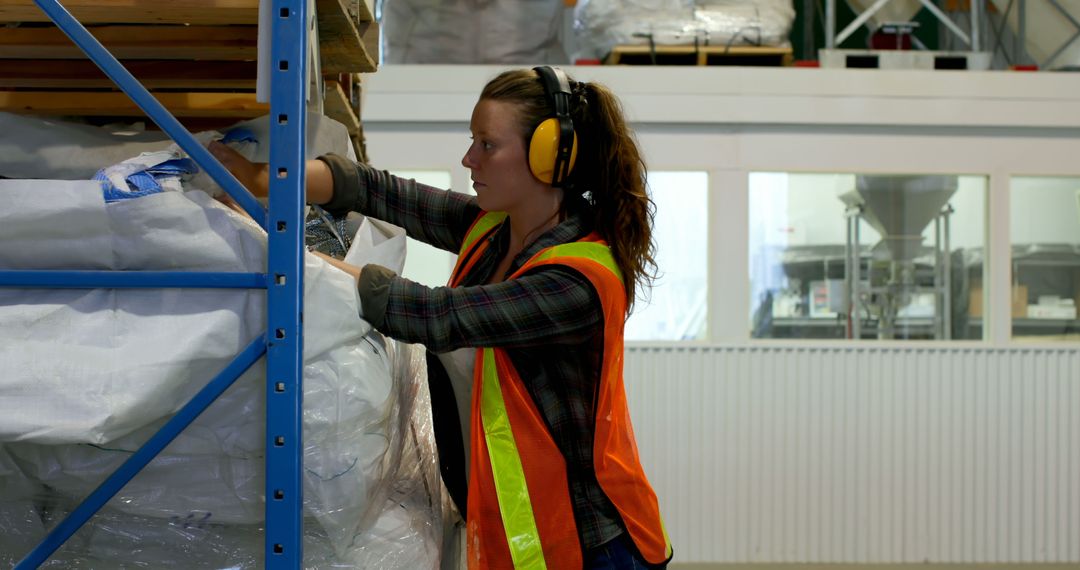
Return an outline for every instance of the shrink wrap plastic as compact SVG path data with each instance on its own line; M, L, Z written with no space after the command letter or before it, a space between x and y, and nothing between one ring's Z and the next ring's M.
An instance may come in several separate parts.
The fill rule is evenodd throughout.
M775 46L789 46L788 38L795 15L792 0L579 0L574 11L574 27L580 50L574 59L605 57L615 45L648 45L651 41L658 45Z
M54 526L265 328L265 291L178 289L0 289L0 550L0 567L15 564ZM314 255L305 255L303 470L305 568L430 568L439 566L445 499L434 452L423 350L385 338L361 318L353 279ZM61 548L44 566L62 568L261 568L263 555L265 367L260 359ZM184 191L170 191L105 204L98 182L54 180L0 180L0 268L9 269L221 271L265 272L266 235L259 227L192 185L197 179L185 181ZM392 226L362 220L348 258L353 263L404 264L404 233Z

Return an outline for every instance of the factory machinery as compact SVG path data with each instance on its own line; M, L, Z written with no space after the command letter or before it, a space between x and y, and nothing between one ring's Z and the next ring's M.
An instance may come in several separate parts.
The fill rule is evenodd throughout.
M951 257L950 234L950 216L953 210L947 203L957 190L957 177L947 176L859 175L853 189L843 192L839 196L846 206L847 236L845 249L844 301L842 311L846 316L846 338L862 338L864 318L876 321L877 336L881 339L897 338L900 309L919 304L917 300L929 298L933 301L924 305L933 309L927 316L931 319L931 336L936 339L950 339L952 328L952 272L948 269ZM865 221L883 237L865 256L860 247L860 221ZM932 260L932 284L926 285L919 279L916 259L929 253ZM934 227L932 246L924 244L923 232L932 223Z

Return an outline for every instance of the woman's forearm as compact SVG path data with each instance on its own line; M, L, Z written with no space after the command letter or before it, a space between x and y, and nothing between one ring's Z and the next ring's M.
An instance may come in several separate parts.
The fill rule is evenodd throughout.
M325 204L331 201L334 192L332 172L326 163L317 159L306 161L306 199L308 203L319 205Z
M256 197L267 197L269 190L270 174L270 166L266 163L251 162L234 150L218 141L213 141L208 147L211 153ZM319 159L306 160L305 170L306 180L306 202L313 204L327 204L334 196L333 176L328 165Z

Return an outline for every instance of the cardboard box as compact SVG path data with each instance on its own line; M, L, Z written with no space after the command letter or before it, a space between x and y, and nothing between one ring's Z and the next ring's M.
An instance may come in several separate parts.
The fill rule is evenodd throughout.
M1039 319L1072 320L1076 319L1077 315L1077 307L1073 305L1048 305L1036 304L1028 306L1028 318Z
M1011 314L1012 318L1023 318L1027 316L1028 300L1028 290L1027 286L1021 285L1014 285L1011 289ZM983 298L984 294L982 286L980 282L973 282L970 292L968 312L970 317L977 318L984 317Z

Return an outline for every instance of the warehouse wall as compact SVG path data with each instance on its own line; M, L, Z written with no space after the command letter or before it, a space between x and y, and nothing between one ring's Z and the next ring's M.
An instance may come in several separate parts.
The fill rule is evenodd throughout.
M633 343L627 350L627 383L643 458L659 492L680 562L1080 562L1080 383L1080 347L1076 343L1016 344L1010 339L1009 184L1013 175L1080 176L1080 78L1063 74L1044 74L724 68L644 68L580 67L570 73L605 82L622 96L652 170L703 170L709 173L709 340L701 343ZM755 171L977 174L988 176L989 325L986 340L944 343L749 341L747 173ZM388 66L369 79L363 113L371 161L383 168L447 170L455 187L468 187L468 172L458 163L467 146L467 119L482 84L499 70L491 67Z
M627 385L639 444L665 511L669 530L682 561L903 563L942 562L1080 562L1080 352L1075 349L867 348L804 345L797 347L755 346L634 346L626 354Z

